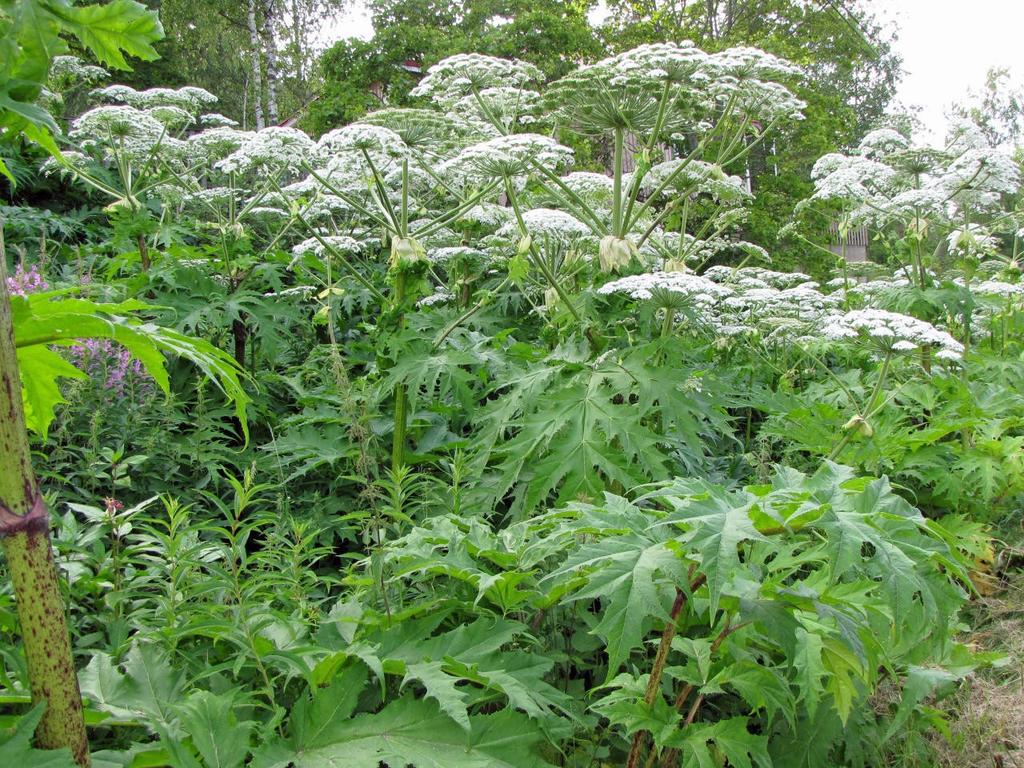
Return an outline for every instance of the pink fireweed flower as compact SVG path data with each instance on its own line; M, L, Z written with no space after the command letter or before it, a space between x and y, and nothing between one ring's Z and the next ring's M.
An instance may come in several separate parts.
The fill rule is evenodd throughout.
M107 339L84 339L69 348L71 362L112 395L118 398L124 397L129 389L134 391L141 385L149 385L151 380L139 360L133 358L128 350Z
M37 265L32 265L27 271L22 263L18 263L14 275L6 278L8 292L12 295L21 296L49 290L49 284L39 271Z

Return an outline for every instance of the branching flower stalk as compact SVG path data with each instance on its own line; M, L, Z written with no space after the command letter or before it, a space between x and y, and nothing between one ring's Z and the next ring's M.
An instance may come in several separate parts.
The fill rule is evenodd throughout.
M522 238L526 239L526 255L542 274L563 303L576 320L582 324L582 319L576 307L540 253L536 245L529 236L529 232L525 224L511 180L507 176L504 181L506 194L515 215Z

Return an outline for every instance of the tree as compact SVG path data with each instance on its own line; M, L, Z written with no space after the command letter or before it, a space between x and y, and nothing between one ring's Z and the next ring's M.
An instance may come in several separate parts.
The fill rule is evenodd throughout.
M249 127L262 127L293 115L308 103L313 93L314 60L322 48L318 38L324 26L346 6L348 0L247 0L244 4L227 0L146 0L159 12L167 30L167 37L156 46L161 60L141 64L124 82L135 87L195 85L205 88L220 98L219 111Z
M580 62L601 56L601 42L586 17L590 2L561 2L557 0L490 0L445 2L441 0L375 0L369 5L376 35L368 43L343 39L325 52L319 62L320 83L317 102L310 107L305 126L315 134L356 119L375 107L408 105L408 93L418 80L407 64L414 63L423 70L444 57L458 53L473 52L523 60L537 65L549 80L564 75Z
M987 73L984 87L979 91L971 90L966 101L953 107L953 115L976 125L991 146L995 147L1006 144L1018 144L1024 129L1024 89L1015 85L1011 80L1009 70L1002 68L992 68Z
M810 193L809 172L815 158L840 148L855 145L867 131L878 124L894 94L902 62L893 50L894 37L868 12L863 2L841 3L830 0L611 0L602 32L611 49L625 49L641 43L675 39L690 39L709 52L739 45L755 46L802 66L807 75L803 82L793 84L795 91L807 104L805 121L790 127L771 144L759 146L751 153L746 165L731 172L748 176L758 192L744 236L772 251L781 267L806 259L802 249L788 254L780 253L777 231L789 219L797 202Z

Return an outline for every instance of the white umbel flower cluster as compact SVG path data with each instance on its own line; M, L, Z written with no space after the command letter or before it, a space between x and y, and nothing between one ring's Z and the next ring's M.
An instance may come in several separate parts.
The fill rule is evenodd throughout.
M85 64L79 57L71 55L58 55L53 58L48 75L48 82L53 90L58 92L74 85L95 83L104 80L110 76L108 71L98 66Z
M238 149L217 163L215 167L223 173L247 174L251 173L259 176L270 177L284 172L295 173L314 155L315 145L311 138L302 131L292 128L274 126L248 135Z
M92 96L98 100L124 104L141 109L162 106L176 106L195 115L218 101L217 97L204 89L193 86L186 86L178 89L162 88L152 88L141 92L124 85L112 85L92 91Z
M825 320L820 329L821 337L833 341L866 338L886 353L904 353L923 348L936 349L936 358L951 361L959 361L963 354L963 346L949 334L936 328L929 323L910 316L878 309L861 309L832 315Z
M417 303L417 307L425 307L449 303L455 298L451 291L442 286L437 286L434 293L420 299Z
M811 175L815 182L815 191L812 196L811 200L846 200L861 201L887 197L894 189L893 184L897 175L895 170L884 163L861 156L848 156L836 153L823 155L813 166Z
M479 249L466 246L447 246L428 249L427 256L431 262L442 265L446 265L454 261L477 261L487 259L487 253Z
M495 87L506 87L521 88L532 82L540 82L544 77L536 66L524 62L497 58L475 53L468 53L447 57L429 68L427 74L411 92L413 97L427 97L443 107L449 107L473 92Z
M212 164L228 156L240 148L253 134L246 131L241 131L229 126L219 126L210 128L191 135L187 138L188 152L193 159L203 159L207 164Z
M562 183L572 192L588 203L603 207L610 207L613 199L613 179L609 176L600 173L581 171L570 173L560 179Z
M441 172L470 181L489 181L497 177L510 177L526 173L530 170L531 164L535 163L551 170L570 165L573 160L573 151L549 137L537 134L525 133L497 137L466 147L457 156L441 165Z
M168 136L164 125L152 115L129 106L100 106L87 111L73 121L69 136L89 152L103 150L107 158L116 151L137 159L147 158L158 145L166 152L173 153L183 146L181 142Z
M461 98L453 107L453 112L475 123L485 123L510 128L517 124L528 125L537 122L541 112L541 95L535 91L507 86L487 88Z
M322 235L319 239L314 237L309 238L296 245L292 249L293 260L297 260L308 253L312 253L319 258L323 258L333 252L357 254L364 250L365 243L348 236L334 235Z
M198 119L199 123L204 126L209 128L224 127L236 127L239 125L238 121L227 117L219 113L210 112L201 114Z
M596 71L606 70L611 73L610 84L618 86L659 86L665 82L682 83L698 86L706 84L712 77L711 57L688 40L680 43L660 43L646 44L601 61L593 66Z
M882 128L870 131L863 137L859 145L860 153L864 156L870 158L884 158L908 148L910 143L907 138L892 128Z
M681 158L666 161L653 165L643 179L643 189L651 191L664 187L663 193L673 196L683 193L691 195L707 194L719 202L737 203L752 198L740 177L729 175L718 165L701 161Z
M560 210L545 208L539 208L527 211L522 214L523 224L529 234L535 238L542 238L547 237L562 241L568 241L593 234L588 226L570 214ZM509 222L497 232L499 236L514 238L521 234L517 222Z
M597 290L598 295L608 295L618 293L625 294L636 300L648 300L658 291L665 291L684 296L695 304L707 308L712 306L718 301L731 295L732 290L697 274L680 272L657 272L626 276L606 283Z
M326 158L338 154L355 153L361 155L364 150L376 164L387 163L392 159L401 157L407 154L408 148L399 134L388 128L376 125L356 123L332 130L324 134L317 143L316 147L321 156Z
M796 272L781 272L758 267L746 267L736 268L722 265L709 268L704 275L709 279L721 283L730 283L746 288L761 288L770 287L780 289L800 287L817 287L817 284L810 286L811 278L807 274Z

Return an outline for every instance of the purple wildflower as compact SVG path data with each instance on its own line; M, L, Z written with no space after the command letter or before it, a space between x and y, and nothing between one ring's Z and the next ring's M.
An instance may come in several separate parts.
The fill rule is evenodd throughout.
M26 271L23 264L19 263L13 276L8 276L6 280L8 292L12 295L25 296L32 293L49 290L49 285L43 276L39 273L37 265L33 265Z
M136 391L139 386L151 384L151 380L138 359L133 359L129 350L107 339L84 339L69 348L71 362L111 395L118 398L124 397L127 390Z

